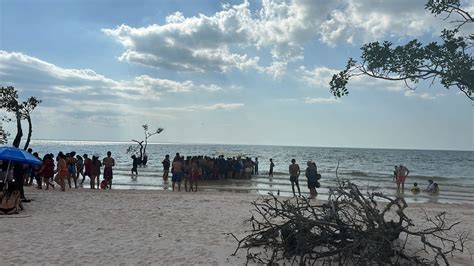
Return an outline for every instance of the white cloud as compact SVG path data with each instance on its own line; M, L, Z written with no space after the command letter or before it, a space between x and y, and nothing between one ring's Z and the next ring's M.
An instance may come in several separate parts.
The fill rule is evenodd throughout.
M256 70L278 77L284 74L288 63L304 59L304 46L307 42L319 39L326 44L335 45L341 42L356 43L388 37L399 38L417 36L427 33L438 34L434 21L440 21L424 9L424 1L400 0L374 1L370 0L336 0L332 1L314 0L262 0L260 9L253 11L248 0L236 5L224 4L221 10L208 16L201 14L185 18L181 11L170 14L163 25L154 24L143 27L132 27L128 25L121 25L111 29L101 29L104 33L114 38L122 44L125 50L119 58L123 61L138 63L152 67L167 68L182 71L194 71L199 72L212 71L225 72L233 70ZM248 56L256 53L270 53L272 62L266 66L261 65L260 56Z
M404 83L400 81L390 81L379 79L372 78L365 75L351 77L348 87L350 88L363 89L376 89L394 91L403 91L407 89ZM340 70L333 69L325 67L316 67L312 70L308 70L304 67L300 67L299 73L303 81L304 81L309 85L313 87L325 89L329 89L329 83L331 80L333 75L339 72Z
M424 9L425 1L399 0L376 1L370 0L347 0L343 1L342 8L332 10L326 19L320 25L321 33L320 37L322 41L330 45L335 45L340 42L355 43L372 41L388 37L407 37L420 36L426 33L438 33L439 30L434 16Z
M231 110L238 109L244 106L244 104L242 103L223 103L220 103L216 104L208 106L204 106L203 109L206 110Z
M432 94L424 92L422 93L418 93L412 90L408 90L404 92L404 96L418 98L425 100L434 100L440 97L443 97L447 95L448 94L442 93Z
M335 97L327 98L317 98L305 97L304 100L305 103L310 104L328 104L339 103L340 101L340 100L333 98Z
M34 92L34 94L42 93L49 97L72 97L78 99L83 99L93 97L107 97L112 100L140 100L155 101L160 99L164 93L182 93L203 90L213 92L223 90L223 88L214 84L195 84L192 80L178 81L166 79L155 78L145 75L138 76L130 80L114 80L97 73L90 69L65 69L33 57L20 53L0 51L0 76L3 82L17 86L21 90Z
M207 111L228 110L233 110L238 109L243 107L245 105L242 103L216 103L218 104L206 105L195 105L176 107L159 107L153 108L156 110L162 112L186 112Z

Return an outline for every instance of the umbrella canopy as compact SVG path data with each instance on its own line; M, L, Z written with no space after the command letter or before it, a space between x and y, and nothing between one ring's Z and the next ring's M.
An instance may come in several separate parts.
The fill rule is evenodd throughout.
M31 154L24 150L9 146L2 146L4 147L0 147L0 160L30 164L35 165L41 165L42 163L43 162Z

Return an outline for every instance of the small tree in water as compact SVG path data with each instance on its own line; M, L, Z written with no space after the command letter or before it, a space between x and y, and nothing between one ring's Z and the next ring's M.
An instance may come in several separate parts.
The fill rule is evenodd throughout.
M160 133L165 129L161 128L158 128L154 131L150 132L149 130L149 126L146 124L142 125L142 126L144 130L144 136L145 136L144 140L138 140L132 139L132 141L137 143L137 145L130 145L127 150L127 153L134 153L138 151L139 151L139 156L138 158L141 165L146 165L147 159L146 150L148 142L148 139L152 136Z

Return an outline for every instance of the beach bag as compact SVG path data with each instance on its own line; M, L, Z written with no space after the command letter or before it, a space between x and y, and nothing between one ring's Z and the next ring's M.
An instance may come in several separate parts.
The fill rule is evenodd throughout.
M0 192L0 215L11 214L16 214L19 212L20 208L21 201L20 198L20 191L16 190L12 192Z
M320 188L320 186L321 186L319 181L316 181L315 186L316 188Z

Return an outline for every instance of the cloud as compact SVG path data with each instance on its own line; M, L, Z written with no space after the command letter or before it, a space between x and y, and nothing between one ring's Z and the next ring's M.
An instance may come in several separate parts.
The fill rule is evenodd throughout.
M155 78L145 75L138 76L130 80L115 80L97 73L93 70L89 69L65 69L39 59L21 53L0 51L0 76L3 82L9 84L17 86L19 89L29 94L40 94L39 97L87 99L106 97L110 100L121 101L127 101L131 100L138 101L159 101L164 93L186 93L194 91L207 91L214 92L223 90L223 88L214 84L196 84L190 80L178 81L166 79Z
M233 110L238 109L243 107L245 105L242 103L216 103L218 104L206 105L195 105L176 107L159 107L153 108L156 110L162 112L187 112L204 111L208 111L229 110Z
M404 96L418 98L425 100L434 100L440 97L443 97L448 95L444 93L431 94L429 93L418 93L412 90L408 90L404 92Z
M373 41L389 37L399 38L420 36L427 33L439 33L439 26L436 22L436 18L428 11L424 9L425 1L400 0L377 1L369 0L347 0L342 2L342 8L335 9L330 12L327 19L320 24L320 38L323 42L332 46L342 42L351 43L356 43Z
M209 71L226 72L234 70L255 70L279 77L285 73L288 63L304 59L304 45L311 41L319 40L332 46L342 43L356 43L388 37L395 38L418 36L428 33L437 33L435 18L425 9L423 1L401 0L376 1L368 0L336 0L332 1L316 0L262 0L261 4L255 11L248 0L236 5L225 4L220 11L207 16L202 14L186 17L180 11L170 14L163 25L154 24L142 27L134 27L127 25L120 25L114 28L102 30L105 34L114 38L124 47L125 51L119 56L119 60L142 64L147 66L182 71L204 72ZM272 61L263 67L259 54L268 53Z
M327 98L317 98L305 97L304 99L304 103L311 104L330 104L339 103L340 101L340 100L333 98L335 97Z
M348 86L349 88L364 89L373 89L393 91L403 91L407 89L404 83L400 81L389 81L380 79L372 78L364 75L352 77L350 81ZM299 72L301 79L309 85L313 87L325 89L329 89L329 83L331 80L333 75L339 72L340 70L333 69L325 67L316 67L310 71L304 67L300 67Z

